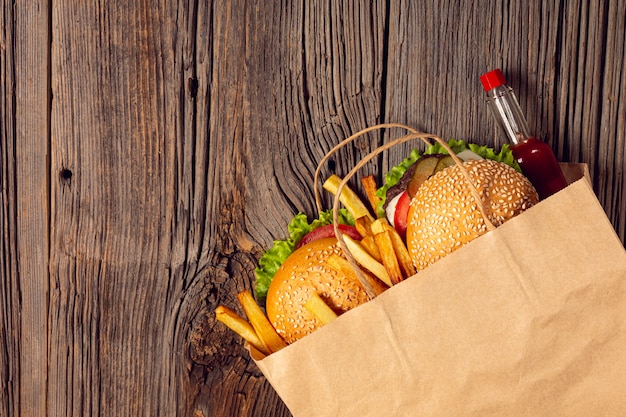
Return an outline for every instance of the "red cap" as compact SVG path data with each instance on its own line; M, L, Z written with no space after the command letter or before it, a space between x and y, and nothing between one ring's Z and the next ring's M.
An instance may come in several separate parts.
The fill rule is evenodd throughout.
M486 92L490 91L492 89L502 85L506 85L506 81L500 69L496 69L481 75L480 79Z

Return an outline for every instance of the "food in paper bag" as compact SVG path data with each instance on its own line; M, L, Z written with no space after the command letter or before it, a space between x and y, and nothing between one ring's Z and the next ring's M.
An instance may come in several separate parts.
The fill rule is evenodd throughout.
M283 350L261 359L250 350L255 362L295 417L431 416L452 417L479 416L483 417L626 416L626 302L626 252L586 178L584 164L571 165L577 171L570 186L442 259L422 271Z
M374 215L352 189L339 177L331 175L324 184L325 189L344 205L343 209L321 211L319 218L309 224L305 215L299 212L289 226L290 238L278 242L260 259L255 290L257 300L265 304L267 317L276 334L288 345L315 331L338 316L366 302L476 238L509 220L539 202L537 193L528 179L521 173L506 145L499 154L485 146L467 145L464 141L451 140L447 144L435 136L414 133L420 138L434 138L438 141L429 145L423 155L415 150L386 176L385 185L378 187L372 177L363 178L363 185ZM244 318L221 314L217 318L238 333L257 350L266 355L276 352L277 347L263 344L264 337L255 338L241 331Z

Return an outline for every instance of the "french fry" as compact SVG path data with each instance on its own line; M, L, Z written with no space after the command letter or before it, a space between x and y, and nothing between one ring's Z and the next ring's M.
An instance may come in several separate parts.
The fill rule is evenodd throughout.
M356 261L356 262L374 274L379 279L389 286L393 286L391 280L384 265L374 259L363 247L359 242L353 239L348 236L344 235L344 240L348 249Z
M368 175L370 176L363 177L361 181L364 190L366 194L373 211L376 212L378 203L379 203L380 199L376 194L377 189L377 185L373 175Z
M387 230L387 226L390 226L387 220L383 218L379 218L374 221L370 224L370 229L373 235L380 233L381 233Z
M373 222L371 218L367 216L361 216L363 217L356 218L355 221L355 227L362 237L370 236L372 235L371 226L372 222Z
M414 265L407 248L402 238L395 228L388 224L386 229L389 230L391 239L400 267L404 274L405 278L415 275L417 272Z
M219 305L215 310L216 319L226 325L230 329L240 336L251 345L265 355L268 354L267 349L250 323L240 316L237 313L225 306Z
M408 250L397 230L392 227L386 219L377 219L371 224L372 233L376 234L381 233L385 230L389 232L389 236L391 239L392 246L396 256L398 264L404 277L407 278L416 274L416 270ZM381 253L381 262L383 262L383 256ZM379 246L378 250L382 252L382 250Z
M265 314L258 305L249 291L243 291L238 294L238 299L249 321L269 353L273 353L287 346L284 341L278 334L267 318Z
M304 307L319 320L324 324L327 324L337 318L337 314L326 304L317 292L314 292L309 299L305 302Z
M368 209L358 196L351 188L346 185L343 188L339 200L352 215L356 219L363 216L367 216L372 220L374 220ZM336 196L340 184L342 180L339 176L333 174L323 183L323 188Z
M360 283L360 281L356 273L348 261L348 260L336 254L332 254L327 258L326 263L332 268L338 272ZM375 296L377 296L389 288L388 286L368 271L362 270L363 274Z
M360 243L369 254L375 259L379 262L381 262L381 257L379 249L376 243L373 235L368 235L361 239Z
M402 281L404 277L399 264L388 229L374 235L375 241L379 249L382 263L386 269L391 281L394 285Z

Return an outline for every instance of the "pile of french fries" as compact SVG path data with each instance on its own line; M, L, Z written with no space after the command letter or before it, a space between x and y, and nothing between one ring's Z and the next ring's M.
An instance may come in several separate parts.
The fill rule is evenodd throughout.
M415 274L416 271L404 241L398 232L388 222L385 218L374 219L361 199L348 187L344 187L340 199L342 203L355 219L355 226L362 237L359 242L347 236L343 236L349 251L357 263L372 274L378 279L390 287ZM375 195L377 187L373 175L363 178L362 183L369 200L370 204L375 212L378 197ZM323 188L332 193L336 193L341 180L337 175L331 175L324 184Z
M378 296L388 288L415 274L416 271L404 241L398 232L383 218L374 218L367 207L354 191L345 185L340 196L340 201L356 220L355 226L362 237L360 241L353 239L346 235L342 236L352 257L361 268L361 276L365 278L374 296ZM226 306L220 305L215 309L216 319L238 334L250 345L266 356L281 349L287 345L274 328L261 308L255 300L250 291L244 291L238 294L238 300L246 316L247 320ZM327 324L336 318L337 314L327 305L319 294L315 293L303 306L323 324ZM345 256L331 255L326 261L328 266L345 275L358 280L357 273ZM377 200L375 193L377 188L374 178L370 176L363 178L362 183L370 204L375 211ZM322 188L336 195L341 180L337 175L330 175Z
M222 305L218 306L215 311L216 319L224 324L239 335L247 342L262 354L267 355L278 351L287 345L276 331L268 319L265 313L257 303L250 291L243 291L238 294L238 300L247 317L249 322L227 307Z

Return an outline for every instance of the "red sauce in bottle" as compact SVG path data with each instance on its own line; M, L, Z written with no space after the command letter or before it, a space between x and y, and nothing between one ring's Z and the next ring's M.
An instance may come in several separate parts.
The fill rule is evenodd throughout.
M511 149L523 173L531 182L539 194L540 199L544 199L566 187L567 182L563 175L555 155L549 145L529 135L526 121L513 90L507 86L504 77L498 68L480 76L484 89L488 97L487 101L497 122L504 132L511 143Z
M557 160L551 148L545 143L535 138L531 137L511 146L512 152L522 171L535 187L539 195L540 199L544 199L566 187L568 185L566 180L563 175Z

